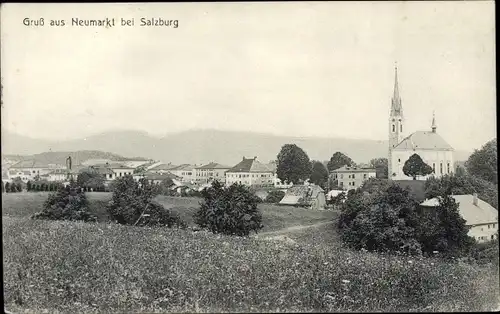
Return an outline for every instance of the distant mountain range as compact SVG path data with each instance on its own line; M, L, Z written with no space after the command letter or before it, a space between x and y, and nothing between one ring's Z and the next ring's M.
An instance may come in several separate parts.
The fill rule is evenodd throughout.
M76 165L83 163L85 161L92 159L99 159L115 161L142 160L148 160L145 158L140 157L134 158L126 158L117 154L107 152L99 151L76 151L74 152L46 152L30 155L22 155L2 154L2 159L3 161L7 160L12 161L35 160L43 164L58 164L65 165L67 157L71 155L72 163Z
M275 159L283 144L295 144L304 149L311 159L324 161L329 159L333 153L340 151L352 158L357 163L367 163L373 158L386 157L387 153L388 141L382 141L337 138L320 138L314 137L302 138L247 132L222 131L214 130L194 130L168 135L162 138L152 136L145 132L133 131L121 131L107 132L78 139L62 141L53 141L30 138L2 130L2 155L32 155L46 152L43 158L53 159L64 162L69 152L76 152L87 151L89 156L74 156L80 160L98 158L117 160L124 158L130 159L134 156L142 156L146 158L177 164L187 163L200 164L214 161L224 164L232 165L240 162L243 156L248 158L256 156L264 163ZM455 151L455 160L466 160L471 153L462 151Z

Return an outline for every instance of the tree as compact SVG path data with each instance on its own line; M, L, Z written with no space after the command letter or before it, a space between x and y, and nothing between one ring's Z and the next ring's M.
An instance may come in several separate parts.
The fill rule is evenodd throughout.
M11 188L10 186L12 185L8 182L6 182L5 187L5 192L7 193L11 192Z
M403 252L411 254L420 254L420 245L417 240L415 232L415 228L418 222L415 210L418 203L411 195L409 191L402 188L395 184L391 184L386 191L379 192L374 195L366 195L360 188L349 194L347 199L343 205L341 215L339 218L339 225L342 229L342 240L351 247L358 249L365 249L371 251L392 251Z
M365 181L361 187L361 191L371 194L387 190L387 189L391 184L391 182L387 179L374 178L372 177Z
M370 161L370 166L376 169L376 176L377 178L386 179L388 178L388 159L386 158L375 158Z
M231 235L246 236L252 231L256 232L263 227L262 223L262 216L257 207L259 201L257 196L250 191L248 187L240 184L234 184L226 188L219 182L215 180L209 188L205 188L202 192L203 199L198 210L194 213L193 217L196 224L202 228L206 228L215 233L221 233Z
M31 181L28 181L27 184L27 191L31 191L32 189L32 185Z
M410 156L410 157L405 163L403 167L403 173L407 176L408 176L412 177L414 181L419 176L425 176L430 174L433 173L433 168L428 165L424 162L418 154L414 154Z
M157 187L146 180L142 178L138 183L133 179L131 175L126 175L115 180L113 190L112 200L108 203L107 208L108 214L118 223L127 225L148 226L152 226L157 225L171 227L175 226L180 227L185 227L186 225L177 214L166 209L158 203L153 201L153 199L157 193Z
M86 187L90 187L94 189L96 189L104 185L104 177L96 171L91 169L87 169L79 173L77 177L77 182L79 186Z
M279 179L283 182L287 182L298 183L302 182L309 178L311 174L311 166L310 161L308 156L301 148L294 144L285 144L281 149L277 157L278 161L277 166L277 175Z
M266 196L265 201L267 203L278 203L282 200L286 193L280 190L273 190Z
M430 255L432 252L437 251L445 255L452 256L460 256L466 254L475 242L472 238L468 236L468 230L465 219L462 218L458 210L459 205L449 194L443 194L438 197L439 201L439 205L429 214L420 218L420 223L417 232L419 235L419 242L421 243L422 251Z
M33 214L32 219L64 220L96 221L97 217L88 211L88 202L85 194L81 191L80 187L74 184L71 184L66 187L61 188L55 193L50 193L44 204L43 211Z
M482 179L493 183L498 185L497 158L497 140L496 138L483 145L481 149L475 151L469 158L465 164L466 168L469 173Z
M147 167L148 165L146 164L144 165L142 165L134 169L133 173L136 174L140 174L146 172Z
M310 178L310 182L315 184L323 188L324 189L326 189L328 181L328 171L324 164L318 161L314 161L312 164L312 172Z
M476 177L467 173L461 174L453 174L445 175L439 178L428 178L425 183L425 198L433 198L447 193L455 195L473 194L477 193L479 198L483 200L498 209L498 186L488 181Z
M335 170L344 166L354 166L355 164L353 160L351 158L344 154L340 152L337 152L333 154L328 163L327 167L330 174L333 170Z

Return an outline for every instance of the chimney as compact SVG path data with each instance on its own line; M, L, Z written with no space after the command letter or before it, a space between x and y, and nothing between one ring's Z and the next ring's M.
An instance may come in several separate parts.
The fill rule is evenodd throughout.
M244 155L242 158L243 162L245 159Z
M478 197L477 193L473 193L473 205L478 206Z

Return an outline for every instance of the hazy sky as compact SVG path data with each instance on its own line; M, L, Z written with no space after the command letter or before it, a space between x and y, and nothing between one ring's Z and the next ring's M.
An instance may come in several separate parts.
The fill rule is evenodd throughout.
M496 101L494 23L494 2L443 2L369 2L267 3L101 4L3 4L1 15L1 64L4 100L2 111L2 127L16 133L36 138L74 138L113 129L138 129L157 135L197 128L250 131L299 136L341 137L385 140L388 136L388 117L394 81L394 64L396 60L407 132L430 129L432 114L435 110L439 133L457 150L478 148L496 135ZM117 25L121 18L135 18L135 27L71 27L71 19L115 18ZM139 27L140 17L178 20L178 27ZM32 19L45 18L45 27L23 26L23 19L27 17ZM65 27L49 27L49 21L63 19L67 22Z

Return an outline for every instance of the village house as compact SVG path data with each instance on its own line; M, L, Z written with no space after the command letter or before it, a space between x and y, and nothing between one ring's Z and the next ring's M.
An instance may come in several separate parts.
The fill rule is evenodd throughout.
M395 82L389 121L389 146L388 169L389 179L396 180L412 180L413 178L406 176L403 172L404 165L411 155L418 154L425 163L432 167L433 174L426 176L420 176L416 178L419 180L426 180L429 176L440 177L454 172L453 149L437 132L437 127L434 114L432 120L431 130L427 131L417 131L405 137L403 135L405 131L404 127L405 119L403 112L401 99L399 93L398 79L396 67L395 76Z
M19 178L23 181L22 182L26 183L31 180L33 180L33 177L31 171L27 170L21 170L9 169L7 173L7 178L5 181L3 178L3 181L8 182L12 182L14 178Z
M195 179L195 165L187 164L183 164L178 166L177 166L170 169L169 172L173 174L182 178L182 182L193 182Z
M312 184L307 184L303 185L296 185L292 187L288 188L283 199L278 203L281 205L289 205L305 207L311 209L317 210L321 210L325 209L326 202L324 190L320 187L316 185Z
M41 176L42 180L46 180L50 182L62 182L68 180L68 173L67 169L54 169L54 170L46 174Z
M49 164L34 160L25 160L17 163L13 165L9 168L9 178L13 179L19 176L24 181L22 182L32 180L37 176L41 176L49 173L56 169L64 169L66 166L55 164Z
M478 198L477 194L469 195L451 195L459 205L459 213L466 221L466 225L469 229L468 235L480 242L485 242L490 241L496 238L498 234L498 210L486 202ZM424 201L420 204L422 208L429 210L434 210L439 204L438 198L433 198Z
M125 165L121 163L115 163L110 163L95 165L92 167L97 168L105 168L111 170L111 172L105 170L106 180L114 180L118 178L122 177L126 175L132 175L134 171L134 168Z
M230 169L226 173L226 185L231 185L237 183L252 187L263 188L274 187L274 175L273 171L263 164L257 160L257 157L246 159L248 158L243 157L242 161Z
M147 172L139 174L134 174L133 176L134 180L138 181L141 179L145 179L149 182L155 184L160 184L165 181L172 181L172 182L176 181L181 182L182 178L171 173L160 173L150 172Z
M169 172L174 168L179 167L176 165L174 165L170 163L165 164L165 163L158 162L148 167L147 166L147 171L158 173L165 173Z
M194 180L197 184L202 184L209 183L215 180L217 180L223 183L226 182L225 173L232 167L213 162L208 163L208 164L194 168L195 171Z
M342 168L336 169L332 171L332 176L334 180L338 180L338 186L342 189L347 190L356 189L362 186L363 183L370 178L376 178L376 170L372 168L361 168L349 166L343 166Z

